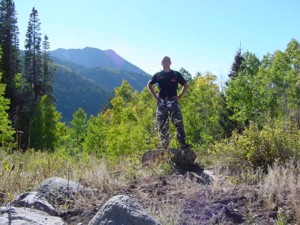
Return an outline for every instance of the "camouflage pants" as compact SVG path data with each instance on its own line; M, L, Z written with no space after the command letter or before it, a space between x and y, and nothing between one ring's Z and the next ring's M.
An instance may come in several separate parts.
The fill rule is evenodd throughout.
M177 139L180 144L184 144L185 142L185 134L184 130L183 119L180 108L178 104L178 101L174 100L163 99L159 99L157 103L156 118L157 124L160 134L161 145L164 147L168 147L170 142L169 126L169 122L170 118L171 120L174 125L176 129L176 135Z

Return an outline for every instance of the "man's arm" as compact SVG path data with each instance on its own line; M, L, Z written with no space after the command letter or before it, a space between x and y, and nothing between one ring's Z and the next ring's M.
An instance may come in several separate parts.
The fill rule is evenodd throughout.
M150 84L150 80L147 85L147 87L154 98L158 100L159 99L156 93L155 92L152 84Z
M182 88L178 96L175 97L175 99L179 101L184 95L186 92L188 88L188 83L185 83L182 87Z

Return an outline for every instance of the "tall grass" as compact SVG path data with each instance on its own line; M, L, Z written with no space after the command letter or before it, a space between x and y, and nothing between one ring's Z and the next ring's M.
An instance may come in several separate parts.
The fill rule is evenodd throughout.
M300 179L299 175L300 169L300 162L291 161L285 164L275 163L273 166L269 167L267 175L260 181L259 185L260 195L264 200L266 208L270 210L274 210L274 209L278 211L278 218L282 220L284 217L286 221L291 220L296 224L300 224Z
M164 224L176 224L179 217L182 211L183 201L174 201L173 195L187 196L191 194L192 190L196 190L193 181L185 182L184 178L180 178L172 182L172 189L167 191L164 196L153 197L153 193L144 190L148 188L154 190L160 178L167 174L170 169L168 165L158 165L154 167L143 168L139 160L135 158L122 158L118 163L109 161L105 159L101 159L91 155L84 155L72 157L60 152L49 153L29 150L23 154L19 153L7 154L3 151L0 151L0 172L1 176L0 183L0 191L6 195L3 204L10 202L22 193L29 191L33 191L39 186L42 181L52 177L59 177L71 180L77 182L95 190L99 195L94 198L86 199L82 197L77 198L74 206L79 208L88 207L92 205L100 205L114 195L128 193L140 201L148 213L152 215ZM137 186L132 194L128 191L134 182Z
M69 156L62 152L48 153L28 150L27 152L21 153L6 154L5 151L0 151L0 189L5 195L4 203L8 203L22 193L35 190L41 182L50 177L59 177L71 180L82 184L101 193L102 199L78 199L77 206L82 208L88 205L101 205L112 196L116 194L129 194L138 199L144 207L146 211L159 220L163 224L177 224L183 211L184 203L184 199L193 199L199 191L208 188L213 196L205 196L209 199L216 197L225 193L231 193L238 190L245 192L252 187L257 191L259 199L263 200L266 212L267 210L277 211L277 218L278 224L284 224L292 221L295 224L300 224L300 180L299 176L300 168L300 161L289 161L286 163L279 162L268 167L267 174L260 171L255 171L251 168L242 171L238 174L232 175L229 167L227 171L221 166L221 170L215 169L215 178L213 183L209 186L202 186L182 176L175 175L170 173L171 169L169 164L165 163L150 167L142 167L138 158L123 158L117 162L112 162L102 158L98 158L92 155L85 155ZM164 191L163 195L159 193L153 194L152 190L157 191ZM165 188L160 182L168 183ZM158 185L162 185L162 190L157 189ZM130 191L130 187L134 184L135 187ZM246 188L240 188L247 184ZM162 182L162 178L167 180Z

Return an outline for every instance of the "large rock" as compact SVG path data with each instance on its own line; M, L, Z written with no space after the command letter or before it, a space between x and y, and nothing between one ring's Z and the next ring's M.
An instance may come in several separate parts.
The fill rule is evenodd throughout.
M18 207L22 207L31 208L35 209L40 210L49 214L50 215L56 216L57 214L56 210L54 209L52 205L50 205L48 201L44 198L42 194L37 192L26 192L17 197L15 200L10 203L11 206Z
M93 192L92 190L72 181L66 179L55 177L46 180L41 183L40 186L35 190L38 192L42 194L53 206L58 205L68 204L69 206L72 205L73 201L76 197L78 195L86 196L91 197L93 196Z
M157 163L163 160L164 156L164 151L160 149L156 150L152 150L148 151L147 152L143 154L142 159L141 161L144 166L152 164Z
M141 161L143 165L149 165L155 163L160 162L165 159L169 159L172 162L178 166L184 166L193 165L197 157L194 151L190 149L180 149L172 148L166 151L160 149L147 151L147 152L143 154L142 159Z
M49 215L46 213L39 210L28 208L6 207L0 207L0 224L3 225L11 224L14 225L23 225L27 224L34 225L64 225L66 224L61 218L54 216Z
M170 160L176 164L177 165L192 165L195 161L197 157L194 151L190 149L179 149L171 148L173 149L169 149L169 154Z
M127 196L123 195L118 195L113 197L104 204L95 216L90 222L89 225L159 225L160 223L150 216L146 212L143 208L138 202L131 198Z

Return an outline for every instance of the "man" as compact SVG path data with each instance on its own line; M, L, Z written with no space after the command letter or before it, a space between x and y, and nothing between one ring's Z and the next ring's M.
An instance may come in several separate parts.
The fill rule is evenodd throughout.
M164 149L168 149L170 143L169 126L169 120L170 118L175 127L177 132L176 136L179 143L181 149L187 149L191 146L186 143L185 134L182 115L178 102L184 95L188 87L187 81L183 77L179 72L171 70L171 61L170 57L166 56L162 60L161 65L162 63L163 70L155 74L148 83L147 86L149 90L155 99L157 99L157 105L156 118L158 127L160 134L161 145L160 147ZM155 92L153 86L156 82L158 85L159 91L158 96ZM177 96L178 83L182 86L180 93Z

